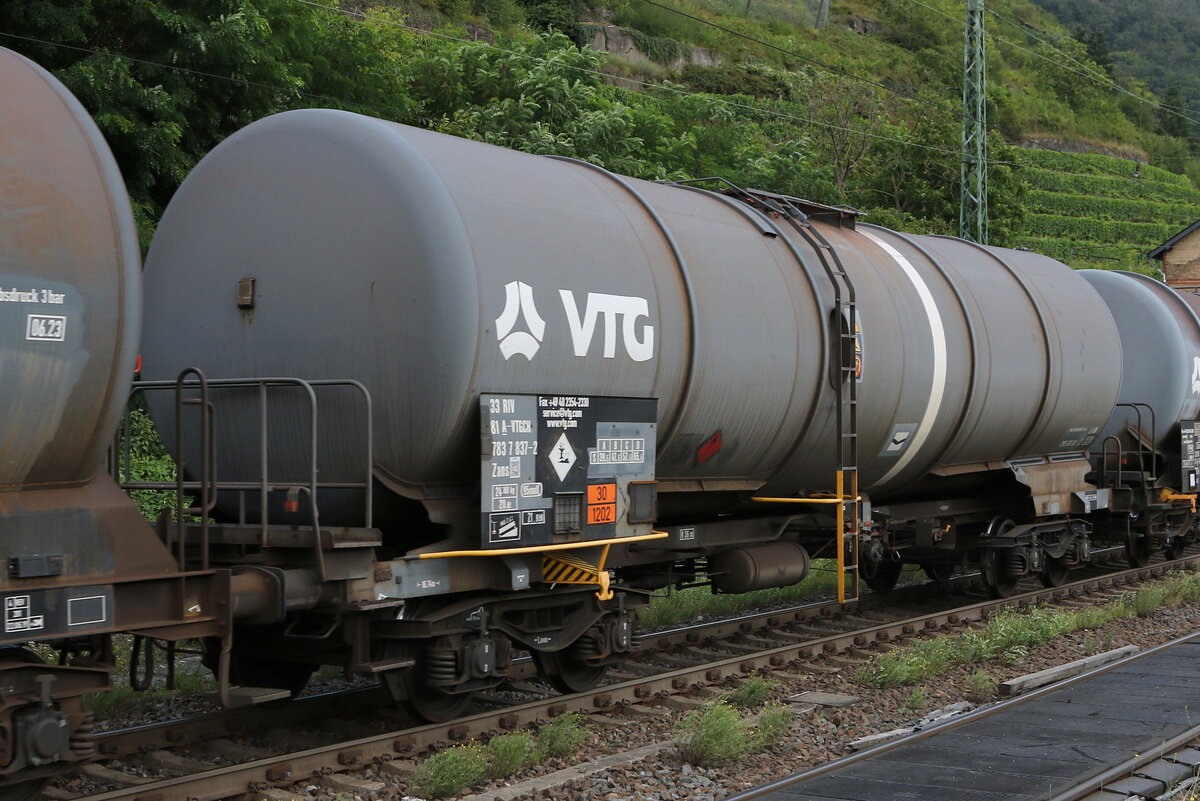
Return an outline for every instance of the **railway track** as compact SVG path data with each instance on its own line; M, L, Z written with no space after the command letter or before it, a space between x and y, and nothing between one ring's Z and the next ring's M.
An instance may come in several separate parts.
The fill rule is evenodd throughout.
M1050 801L1114 801L1127 798L1155 798L1186 780L1190 784L1171 796L1182 800L1195 798L1195 772L1200 766L1200 724L1189 724L1150 745L1131 750L1127 758L1082 778L1064 776L1061 785L1038 797ZM1065 687L1086 683L1095 673L1089 672L975 710L927 727L908 735L730 796L727 801L769 801L780 798L781 791L789 791L798 797L806 794L825 796L819 787L805 786L807 782L834 775L882 756L903 752L915 743L932 741L949 731L979 737L983 732L972 731L973 725L990 720L1003 720L1006 713L1015 708L1055 699ZM1197 633L1193 632L1106 665L1097 672L1117 672L1123 665L1149 662L1155 655L1169 652L1181 644L1195 641ZM936 787L906 785L905 797L918 797L922 791L936 791ZM1029 798L1029 787L1017 785L1012 787L1013 797ZM1018 756L1006 768L1019 776L1024 765ZM1114 724L1112 719L1099 719L1092 724L1099 728ZM1132 690L1139 688L1137 680L1130 677L1128 687ZM1001 726L1014 725L1010 716Z
M1103 600L1174 569L1200 566L1200 548L1193 554L1143 567L1087 576L1059 587L1029 589L1007 599L985 599L973 576L960 576L948 583L907 586L888 596L868 596L847 607L824 601L644 634L644 656L612 672L610 682L588 692L565 695L531 683L535 672L529 661L517 662L511 688L532 700L514 702L503 693L481 693L477 712L448 723L406 727L374 687L300 699L271 709L233 710L95 735L99 755L184 775L154 781L136 776L120 787L120 771L93 768L92 779L112 782L113 789L85 794L94 801L133 799L140 801L215 800L361 770L368 766L406 760L429 750L542 722L566 711L619 712L630 705L698 705L713 691L705 689L749 676L831 661L851 667L866 657L859 652L926 631L972 624L1010 606L1026 607L1043 603L1074 603L1086 596ZM293 748L282 754L240 745L224 757L238 764L206 765L203 743L241 738L270 729L301 728L311 720L329 720L332 715L346 723L337 728L340 742ZM72 798L61 790L52 792L55 798Z

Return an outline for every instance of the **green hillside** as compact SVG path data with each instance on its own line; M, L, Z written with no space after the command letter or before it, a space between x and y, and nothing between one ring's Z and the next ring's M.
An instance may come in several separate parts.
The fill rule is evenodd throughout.
M1105 2L1101 0L1035 0L1083 38L1107 51L1112 71L1132 76L1145 82L1169 104L1200 108L1200 13L1194 0L1130 0L1126 2ZM1200 114L1192 113L1190 123L1183 119L1182 126L1197 132L1200 121Z
M1159 168L1097 154L1071 156L1047 150L1022 149L1017 152L1023 180L1030 187L1025 196L1028 212L1023 233L1014 244L1061 260L1076 268L1087 267L1135 269L1157 276L1157 264L1145 258L1146 253L1200 217L1200 193L1186 177Z
M873 221L914 232L953 233L957 230L963 29L961 0L831 0L827 24L818 26L819 0L396 0L368 6L328 0L202 0L182 5L155 0L34 0L0 5L0 44L17 49L53 70L93 114L118 157L146 242L163 207L191 166L221 139L256 118L295 107L333 106L533 152L585 159L621 173L651 179L713 177L865 210ZM1187 172L1200 176L1187 134L1163 129L1158 99L1136 78L1105 72L1102 54L1071 37L1066 26L1029 0L987 0L990 242L1035 247L1073 262L1120 266L1197 212ZM1127 160L1023 150L1034 142L1127 156ZM1143 168L1139 179L1131 177L1139 162L1174 171Z

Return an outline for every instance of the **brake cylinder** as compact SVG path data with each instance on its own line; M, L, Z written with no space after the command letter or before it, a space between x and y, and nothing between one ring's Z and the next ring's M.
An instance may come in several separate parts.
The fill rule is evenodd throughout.
M715 590L726 593L742 593L755 590L787 586L797 583L805 578L809 569L810 559L806 550L795 542L778 542L765 545L733 548L718 552L709 559L709 574Z

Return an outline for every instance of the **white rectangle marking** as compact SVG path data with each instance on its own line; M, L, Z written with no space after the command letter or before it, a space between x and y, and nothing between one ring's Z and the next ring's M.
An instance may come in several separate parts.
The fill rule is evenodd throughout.
M68 599L68 626L75 626L102 623L107 621L106 597L102 595ZM80 614L91 619L75 619L77 604L99 600L99 617L95 618L93 613L89 615L81 609Z

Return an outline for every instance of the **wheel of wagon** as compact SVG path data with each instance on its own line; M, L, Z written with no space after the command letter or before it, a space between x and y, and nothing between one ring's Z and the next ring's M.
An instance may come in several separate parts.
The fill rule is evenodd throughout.
M1149 538L1136 532L1130 532L1125 543L1125 549L1127 560L1132 567L1143 567L1149 562L1153 554L1153 550Z
M1070 569L1066 563L1065 559L1059 558L1058 559L1048 558L1044 568L1039 577L1044 586L1049 587L1056 587L1061 586L1069 581L1069 573Z
M532 655L540 675L546 679L557 689L564 693L579 693L593 689L600 684L607 672L607 665L590 665L573 653L571 648L556 652L533 651Z
M870 565L866 562L861 566L865 568L862 574L862 578L869 588L878 593L882 594L890 592L895 588L903 566L901 561L885 558Z
M1013 566L1011 549L1000 549L992 548L984 551L980 561L981 574L984 582L992 596L996 598L1008 597L1014 594L1019 582L1019 574L1013 570Z
M1186 550L1187 544L1185 537L1181 536L1176 536L1169 540L1166 547L1166 556L1170 559L1177 559L1182 558Z
M22 780L17 773L17 779L0 784L0 801L28 801L39 796L51 779L44 777ZM17 646L0 647L0 665L44 664L44 660L33 652L25 648ZM4 744L11 750L11 743Z
M947 582L953 576L955 568L955 564L939 563L927 563L922 565L922 569L926 576L932 581L940 583Z
M436 667L430 662L442 663L448 653L425 646L414 658L416 662L412 667L386 671L380 675L380 682L390 697L399 707L418 720L433 723L443 723L461 716L470 704L473 696L472 692L451 693L443 686L430 683L429 678L431 671L436 672ZM398 647L390 644L384 648L384 658L393 658L401 655Z

